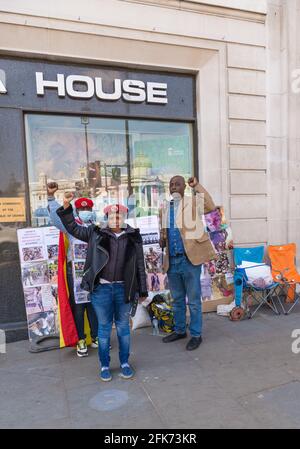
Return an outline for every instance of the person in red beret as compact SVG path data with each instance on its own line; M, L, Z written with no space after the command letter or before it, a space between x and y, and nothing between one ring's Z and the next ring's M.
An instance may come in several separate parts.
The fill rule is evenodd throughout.
M56 212L60 205L55 199L55 193L58 189L58 184L54 182L47 183L48 209L52 225L58 228L68 239L67 264L67 283L69 294L69 299L73 315L78 336L77 351L78 357L84 357L88 355L88 351L84 326L84 315L86 310L92 340L91 347L94 348L98 348L98 324L95 312L90 302L77 304L75 300L72 264L74 257L73 245L74 237L68 233L62 222ZM79 226L87 226L95 222L96 217L93 211L94 202L89 198L79 198L74 202L75 208L75 219Z
M139 229L135 229L125 223L128 210L125 206L118 204L105 206L106 225L101 227L92 224L87 227L79 226L75 221L71 204L73 194L66 193L63 207L56 211L68 232L76 238L88 243L87 257L81 287L91 293L91 302L98 317L98 331L100 370L100 380L109 381L113 378L110 369L110 341L113 322L115 323L118 338L119 346L120 376L126 379L133 377L134 371L129 364L130 344L130 328L129 319L132 306L138 298L141 302L148 296L143 251L143 244Z

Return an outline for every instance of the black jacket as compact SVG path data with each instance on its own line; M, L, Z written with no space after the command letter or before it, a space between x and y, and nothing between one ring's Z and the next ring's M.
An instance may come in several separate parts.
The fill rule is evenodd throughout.
M66 209L62 207L58 208L57 213L66 229L69 234L80 240L88 243L87 256L84 269L84 274L82 279L81 288L87 291L92 292L96 286L95 281L103 268L107 263L109 259L109 238L106 233L101 228L94 224L87 227L79 226L74 218L72 205ZM140 297L148 296L143 252L142 239L139 230L127 226L128 242L126 248L124 274L125 298L125 302L134 301L137 293Z

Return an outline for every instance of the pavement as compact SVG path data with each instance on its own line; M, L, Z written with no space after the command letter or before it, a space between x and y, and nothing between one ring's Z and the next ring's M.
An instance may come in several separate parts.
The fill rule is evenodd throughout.
M297 348L297 342L291 336L294 329L300 329L300 306L289 315L276 316L264 308L252 319L234 323L225 317L219 317L214 313L204 314L203 344L196 350L189 352L185 350L186 340L164 344L159 336L153 336L151 328L139 329L133 333L131 362L136 370L135 379L125 380L118 377L118 355L116 335L112 341L112 361L111 366L114 377L111 382L103 383L98 378L98 365L97 350L91 349L88 357L79 359L72 348L68 348L33 354L28 352L28 340L7 344L7 354L0 354L0 428L102 428L109 429L226 428L300 428L300 355L292 352L292 342Z

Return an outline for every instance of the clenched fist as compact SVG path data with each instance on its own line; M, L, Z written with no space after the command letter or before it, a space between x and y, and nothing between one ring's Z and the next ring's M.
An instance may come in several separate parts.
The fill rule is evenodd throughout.
M74 193L72 192L65 192L64 195L63 205L64 209L67 209L70 205L71 201L74 199Z
M188 184L191 188L195 188L198 183L198 181L196 177L190 177L188 180Z
M58 184L55 182L49 182L47 185L47 195L50 197L54 196L55 193L58 189Z

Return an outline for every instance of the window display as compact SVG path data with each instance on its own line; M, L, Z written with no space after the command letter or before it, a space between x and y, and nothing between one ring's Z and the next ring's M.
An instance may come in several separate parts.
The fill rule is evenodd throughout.
M75 191L75 197L85 196L93 198L98 221L102 219L104 207L111 202L129 204L130 211L134 210L134 216L138 217L157 214L161 197L168 194L168 181L175 174L180 174L187 178L193 173L193 158L192 125L187 123L147 120L130 120L81 116L26 114L25 118L26 132L26 139L32 226L49 226L46 185L50 181L58 182L59 189L56 196L61 204L64 190Z

